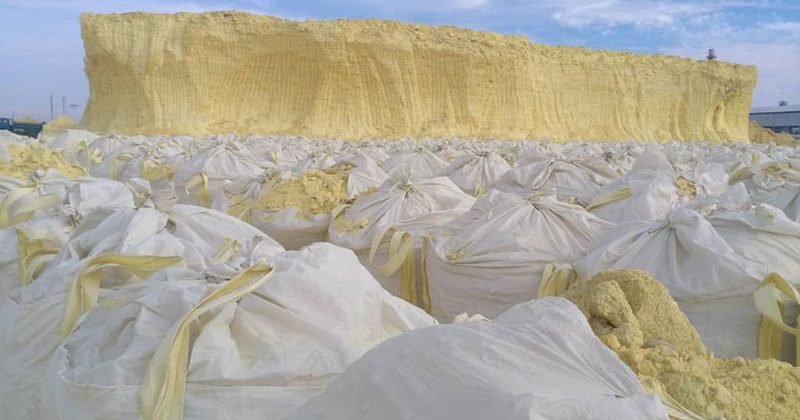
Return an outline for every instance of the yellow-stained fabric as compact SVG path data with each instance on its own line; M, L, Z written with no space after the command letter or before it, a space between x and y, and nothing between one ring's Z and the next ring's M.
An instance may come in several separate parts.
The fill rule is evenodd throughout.
M205 135L210 133L277 134L340 139L448 137L609 141L749 141L749 107L756 79L756 67L720 62L536 44L524 37L448 27L373 20L294 21L236 12L217 12L197 14L83 14L81 24L90 97L82 122L86 129L100 133Z
M268 265L261 263L249 268L227 282L206 296L185 315L162 341L151 360L140 390L140 420L178 420L183 419L188 364L191 347L191 325L202 315L231 302L235 301L263 284L268 278L272 270Z
M98 256L89 261L76 275L68 293L64 316L61 327L61 334L63 338L71 333L75 324L80 316L92 308L97 302L103 276L102 269L110 267L118 267L125 268L141 280L155 272L178 263L183 259L179 257L143 256L125 255L109 253Z
M784 332L794 336L797 343L795 365L800 364L800 327L800 315L795 322L797 326L793 327L785 324L783 317L784 309L783 296L788 297L792 303L800 304L800 294L793 286L777 273L770 273L763 281L761 286L754 294L755 305L762 317L759 333L759 357L763 359L781 359L781 354Z

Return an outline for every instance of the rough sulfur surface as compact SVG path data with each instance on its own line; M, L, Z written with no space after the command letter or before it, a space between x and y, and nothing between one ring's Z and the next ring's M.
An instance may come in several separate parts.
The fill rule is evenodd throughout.
M438 27L377 20L294 21L234 12L199 13L82 15L82 34L86 51L85 68L92 92L82 125L95 132L208 134L225 132L299 135L345 139L455 136L485 138L615 141L624 140L659 141L673 140L748 141L748 112L756 75L755 67L671 57L540 45L521 37L447 27Z

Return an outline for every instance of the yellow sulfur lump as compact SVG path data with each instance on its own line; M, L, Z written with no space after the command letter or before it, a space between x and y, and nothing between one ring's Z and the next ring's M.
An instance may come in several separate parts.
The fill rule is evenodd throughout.
M348 201L347 187L348 173L344 171L335 169L327 170L314 170L306 171L300 176L281 183L258 200L257 209L278 210L295 207L312 214L328 213L338 206Z
M67 177L80 177L88 175L86 170L81 166L68 163L60 152L51 150L44 147L36 146L27 147L15 144L8 145L9 160L6 162L0 162L0 174L21 179L27 179L39 169L43 170L52 169Z
M707 351L696 331L671 297L666 288L644 272L636 270L618 270L600 273L592 279L573 285L563 296L572 301L584 312L595 334L627 364L632 368L647 389L703 417L733 419L778 418L796 418L800 412L800 369L785 363L773 360L717 359Z

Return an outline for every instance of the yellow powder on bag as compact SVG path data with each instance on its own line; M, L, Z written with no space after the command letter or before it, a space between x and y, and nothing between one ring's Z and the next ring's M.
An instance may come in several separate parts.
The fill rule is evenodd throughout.
M42 132L45 134L55 134L61 131L69 129L73 129L78 128L78 124L75 120L70 117L66 115L61 115L46 123L43 127Z
M73 178L87 176L87 171L81 166L68 163L60 152L55 151L39 146L33 146L27 147L15 144L8 145L9 159L7 162L0 162L0 174L21 179L27 179L38 170L54 169L64 176Z
M689 199L694 199L697 195L697 191L696 184L684 177L681 176L676 180L675 185L677 190L677 194L681 197Z
M174 166L165 163L161 163L157 161L147 159L142 162L142 169L141 173L143 178L150 181L154 181L164 179L173 179L176 169Z
M328 213L338 206L348 201L347 186L348 176L347 172L339 169L323 170L314 169L305 172L300 176L281 183L258 200L257 209L277 210L295 207L312 214Z
M359 231L369 225L369 220L365 219L355 221L347 219L342 213L341 215L332 221L335 227L339 232L343 232L350 233Z
M768 128L763 127L751 119L749 129L750 141L753 143L774 143L778 145L791 145L795 146L800 145L800 142L788 133L777 133Z
M663 285L641 270L618 270L600 273L592 279L574 284L564 295L583 311L596 335L624 361L636 374L645 388L677 403L696 414L706 417L723 417L727 419L796 418L800 412L800 369L783 362L772 360L718 359L708 352L697 333Z

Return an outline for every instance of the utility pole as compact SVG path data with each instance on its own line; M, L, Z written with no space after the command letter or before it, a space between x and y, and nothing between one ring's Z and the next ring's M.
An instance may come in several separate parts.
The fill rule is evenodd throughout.
M50 120L53 120L54 118L53 98L52 92L50 95Z
M66 115L66 100L65 96L62 96L62 115Z

